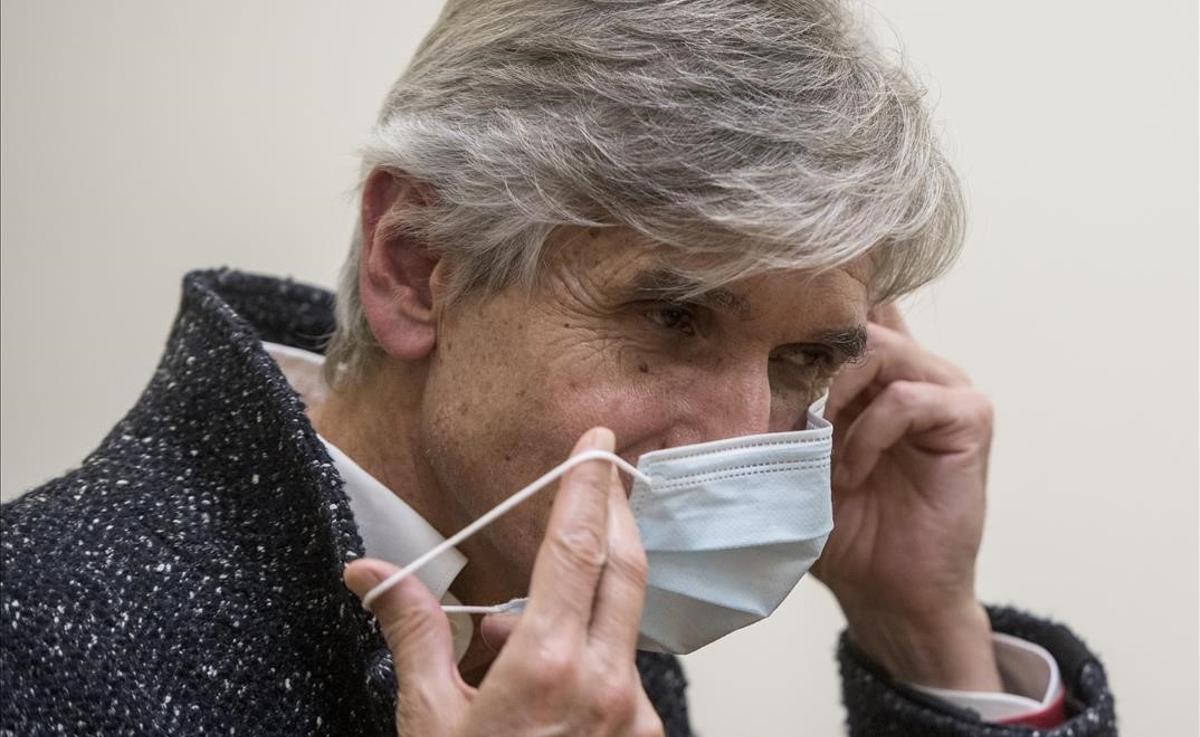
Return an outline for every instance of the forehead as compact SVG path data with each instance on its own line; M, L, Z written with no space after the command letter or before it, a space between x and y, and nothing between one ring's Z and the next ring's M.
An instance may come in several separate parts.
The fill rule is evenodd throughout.
M776 270L728 282L714 283L704 276L721 258L716 255L695 256L647 243L627 229L578 228L558 241L548 261L561 279L616 299L635 298L668 301L701 301L750 321L780 310L805 317L849 324L863 322L869 307L870 286L874 268L869 256L862 256L844 264L819 271Z

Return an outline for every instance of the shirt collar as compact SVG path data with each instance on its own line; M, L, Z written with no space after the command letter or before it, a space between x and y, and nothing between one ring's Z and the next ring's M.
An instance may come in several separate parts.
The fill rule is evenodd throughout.
M444 537L399 496L366 471L341 450L322 437L323 442L343 482L366 555L403 567L443 541ZM285 377L309 408L318 407L328 395L328 389L322 378L323 356L299 348L263 341L263 347L279 366ZM450 585L468 561L457 549L450 549L427 564L415 574L438 599L447 598Z
M410 506L326 439L321 437L339 474L343 479L353 515L363 542L366 555L403 567L444 541L444 537ZM438 599L446 597L450 586L467 562L463 554L452 548L424 565L415 574Z

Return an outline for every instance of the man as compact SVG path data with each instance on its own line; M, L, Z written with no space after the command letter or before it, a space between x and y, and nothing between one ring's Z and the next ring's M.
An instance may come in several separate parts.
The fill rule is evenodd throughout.
M663 604L647 590L657 571L642 538L659 530L607 455L639 464L663 450L709 454L715 443L809 442L815 423L833 422L833 527L808 540L823 550L812 571L835 593L849 623L838 649L851 734L1004 735L1035 725L1077 735L1116 735L1112 700L1100 663L1068 629L1011 609L986 609L974 597L974 563L983 523L991 408L957 368L918 347L893 302L946 270L962 239L958 185L935 143L917 91L864 40L834 2L585 2L581 0L451 1L388 98L364 157L360 219L338 293L225 270L190 273L161 365L138 403L81 466L3 508L4 734L691 734L676 646L637 651ZM590 452L548 489L495 517L488 512L567 457ZM828 503L828 462L809 463L811 486L784 489L772 501L791 506L793 494ZM715 559L743 574L730 595L753 595L776 571L740 564L725 552ZM764 520L683 508L760 540ZM489 523L431 561L421 557L480 518ZM528 598L522 612L467 614L460 610ZM736 627L706 613L673 621L679 628ZM701 601L703 580L690 579L679 593ZM391 585L398 567L422 567Z

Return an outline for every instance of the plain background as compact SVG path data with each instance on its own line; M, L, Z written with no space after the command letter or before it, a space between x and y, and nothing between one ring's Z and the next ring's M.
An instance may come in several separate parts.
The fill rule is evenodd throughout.
M877 3L872 16L888 46L900 40L929 94L967 188L972 222L966 254L954 274L909 305L917 335L964 366L997 402L998 423L979 585L984 600L1018 604L1069 623L1101 654L1110 672L1124 735L1196 734L1197 660L1197 124L1196 5L1187 1L966 3L953 0L889 0ZM2 0L3 495L6 500L76 464L133 403L153 372L177 303L180 278L190 268L226 265L332 285L353 223L354 155L386 91L437 14L439 0L339 3ZM818 582L805 580L776 616L686 659L695 725L704 735L834 735L843 721L833 651L841 614Z

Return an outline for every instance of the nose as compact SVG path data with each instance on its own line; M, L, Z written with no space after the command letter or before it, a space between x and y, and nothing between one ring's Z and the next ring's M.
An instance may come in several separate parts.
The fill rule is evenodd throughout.
M792 430L798 427L804 409L794 407L785 394L773 390L768 361L765 357L761 360L748 361L697 380L693 387L695 391L694 399L695 427L700 437L687 442L701 442L740 436Z

